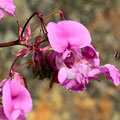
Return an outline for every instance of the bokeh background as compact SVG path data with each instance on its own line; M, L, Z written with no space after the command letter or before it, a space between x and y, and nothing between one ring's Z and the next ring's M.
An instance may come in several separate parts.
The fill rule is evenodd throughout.
M120 64L120 60L116 60L114 57L114 53L117 51L120 51L120 0L15 0L14 2L16 6L15 17L5 14L5 16L0 22L0 43L5 42L12 41L17 39L17 26L16 21L19 20L20 25L23 26L26 20L33 12L38 11L42 12L44 16L45 16L52 12L56 10L61 10L64 12L66 19L69 19L80 22L86 26L89 30L91 34L92 38L92 43L96 50L100 53L101 65L109 63L114 64L119 70ZM23 67L18 70L22 75L24 75L27 81L28 87L33 99L34 107L32 112L27 115L28 120L120 120L120 88L113 85L112 81L104 79L106 78L101 75L101 82L94 81L90 81L89 85L87 86L87 90L80 93L76 93L71 91L66 90L59 85L55 83L52 89L49 88L49 81L51 81L46 79L42 81L37 79L33 79L32 72L25 67ZM17 50L21 48L21 46L13 46L15 47L4 48L0 48L0 80L2 80L8 76L10 67L15 57L9 53L16 53ZM56 22L62 19L58 15L54 15L45 22L47 23L52 20ZM31 22L32 27L39 22L36 16ZM18 64L23 62L28 58L21 60L16 64Z

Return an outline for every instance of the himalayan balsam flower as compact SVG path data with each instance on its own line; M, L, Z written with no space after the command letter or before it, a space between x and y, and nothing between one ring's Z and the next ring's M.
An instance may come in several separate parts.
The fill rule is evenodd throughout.
M1 8L7 13L13 16L14 16L15 6L13 3L13 0L0 0L0 7ZM0 8L0 19L4 16L4 14L2 10Z
M83 90L86 90L86 86L84 85L88 84L89 80L94 80L92 79L98 80L98 78L96 75L103 73L107 78L112 80L115 85L118 86L120 83L119 76L119 72L113 65L107 64L109 65L100 66L99 54L94 48L91 43L91 37L89 32L86 27L81 24L77 22L68 20L63 20L65 21L58 22L57 24L52 22L48 23L47 28L48 33L48 37L50 44L53 48L56 53L57 51L57 55L55 57L55 63L58 70L58 80L63 87L69 90L73 90L79 92ZM114 70L114 74L113 72Z
M9 78L4 80L1 84L3 86L2 91L2 108L0 109L0 113L2 117L3 118L7 118L4 120L26 120L25 113L27 113L31 111L32 109L32 100L30 94L27 89L22 85L24 85L23 82L23 78L20 74L16 73L15 73L12 80L11 80L10 76Z

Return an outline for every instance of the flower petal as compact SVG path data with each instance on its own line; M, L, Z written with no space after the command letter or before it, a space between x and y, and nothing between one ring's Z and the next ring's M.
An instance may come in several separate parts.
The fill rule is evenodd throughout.
M10 118L10 116L13 110L13 105L11 95L10 81L11 80L8 80L3 87L3 93L2 91L3 94L2 99L3 109L5 114L7 118Z
M82 65L80 66L79 67L79 68L68 69L66 68L61 68L58 74L58 80L63 87L69 90L73 90L74 91L79 92L83 90L86 90L85 84L88 83L87 74L86 66L87 67L86 65Z
M63 52L66 48L71 47L77 46L81 47L81 48L86 46L90 44L91 42L91 37L89 32L86 27L79 23L74 21L66 20L64 21L58 22L57 24L52 22L51 22L47 25L48 37L51 45L55 51L59 52Z
M120 78L119 71L115 66L110 64L107 64L101 67L101 72L108 78L106 79L111 79L116 86L118 86L120 83Z
M32 109L32 100L30 94L26 88L17 82L13 81L10 82L11 90L11 94L12 100L14 107L14 109L19 109L24 111L24 113L27 113L31 111Z
M58 52L62 52L68 47L68 43L65 36L64 37L64 32L67 32L63 30L65 29L63 29L56 24L57 23L50 22L49 24L48 22L47 28L48 34L48 38L50 43L54 50Z
M82 51L83 61L85 61L92 65L93 66L99 66L100 64L99 53L97 52L96 51L92 45L91 44L87 46L84 48L84 51Z
M21 110L14 110L11 115L10 120L26 120L26 118L24 114Z
M0 108L0 120L7 120L7 119L4 113L3 108Z
M79 23L79 22L68 20L64 20L66 21L62 21L58 23L58 26L62 28L63 30L64 37L65 37L68 42L69 46L71 47L78 46L82 48L90 44L91 42L91 37L89 32L86 27Z
M15 6L13 3L13 0L0 0L0 7L4 9L7 13L12 15L13 16L14 16Z
M32 107L32 100L29 93L26 88L17 82L13 80L12 81L8 80L5 84L3 88L3 92L2 101L4 112L7 118L10 118L12 114L15 110L19 110L25 112L23 113L27 113L31 111Z
M4 14L2 10L0 8L0 20L4 15Z

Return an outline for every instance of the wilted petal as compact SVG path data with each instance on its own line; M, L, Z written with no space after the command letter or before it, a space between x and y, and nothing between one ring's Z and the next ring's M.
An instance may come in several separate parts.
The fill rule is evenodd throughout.
M24 57L28 56L30 49L31 48L22 48L19 50L18 51L16 54L12 53L12 55L18 56L22 55L22 57Z
M39 68L37 69L41 70L42 69L44 60L44 56L42 52L40 50L36 50L33 54L32 58L34 66L35 66L35 69Z
M101 67L101 71L107 78L108 79L112 80L115 85L118 86L120 83L120 78L119 71L115 66L110 64L107 64Z
M52 68L56 71L58 70L57 66L55 60L56 62L56 55L57 57L59 53L55 52L56 51L52 51L48 53L47 52L46 56L51 67Z
M4 14L2 10L0 8L0 20L4 15Z
M12 15L13 16L14 16L15 6L13 3L13 0L0 0L0 7L4 9L7 13Z
M26 35L25 39L27 40L28 39L30 34L31 34L31 30L30 23L28 23L26 31Z
M25 87L27 88L27 85L25 80L23 76L16 72L15 71L13 77L14 81L15 81L19 83Z

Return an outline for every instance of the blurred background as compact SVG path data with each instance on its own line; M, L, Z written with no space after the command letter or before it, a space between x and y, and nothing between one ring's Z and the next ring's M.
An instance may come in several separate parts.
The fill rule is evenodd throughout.
M16 17L13 17L9 15L5 14L5 16L0 22L0 43L12 41L17 39L17 26L16 22L18 19L20 24L23 28L27 17L28 18L33 12L38 11L42 12L44 16L45 16L52 12L56 10L61 10L65 13L65 18L68 19L80 22L86 26L89 30L91 34L92 38L92 43L95 48L99 52L101 61L101 65L109 63L115 65L119 70L120 66L120 60L116 60L114 57L114 53L117 51L120 51L120 0L14 0L16 7L15 13ZM22 66L18 71L26 78L29 90L32 96L34 105L32 112L27 115L28 120L120 120L120 88L113 85L112 81L104 79L106 78L101 75L101 82L94 81L90 81L89 85L87 85L87 90L80 93L76 93L71 91L66 90L59 85L55 83L52 89L49 88L49 80L42 81L37 79L33 79L32 72L26 68ZM17 50L21 48L21 46L13 46L15 47L4 48L0 48L0 81L4 79L8 76L10 67L15 57L9 53L16 53ZM47 20L46 24L51 20L55 22L61 20L60 15L54 15ZM39 20L36 16L31 22L32 29L35 24L39 23ZM17 64L23 63L27 58L17 62Z

